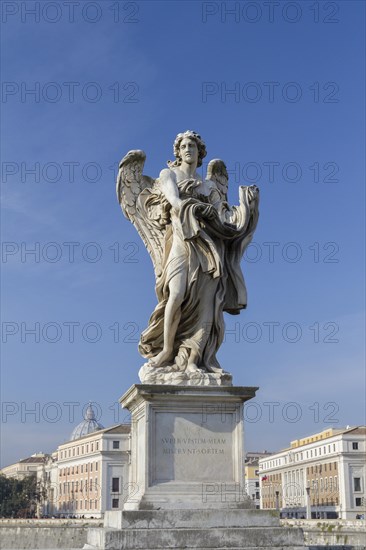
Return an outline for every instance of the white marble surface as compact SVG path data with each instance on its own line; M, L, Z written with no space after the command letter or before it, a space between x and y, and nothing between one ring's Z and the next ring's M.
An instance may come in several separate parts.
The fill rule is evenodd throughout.
M122 406L130 410L132 418L131 443L130 495L125 504L125 510L152 509L189 508L193 506L205 508L246 507L248 504L244 489L243 403L254 396L256 388L220 387L190 387L151 385L134 385L121 399Z
M173 365L158 368L156 367L152 368L148 363L142 366L138 374L140 381L145 384L160 384L186 386L232 386L232 375L222 370L215 373L208 373L201 369L188 369L184 371Z
M134 224L151 256L155 268L157 305L150 318L148 326L141 334L139 349L142 356L148 360L138 374L143 383L186 385L231 385L231 376L222 369L216 356L224 337L225 328L223 312L236 315L247 306L247 292L240 264L244 253L253 236L258 220L259 191L256 186L239 186L239 206L230 206L227 201L228 175L224 161L215 158L208 164L207 175L204 179L197 171L206 155L206 146L200 135L191 130L177 135L173 148L175 157L156 179L142 175L146 154L140 150L130 151L120 162L117 180L117 197L125 216Z

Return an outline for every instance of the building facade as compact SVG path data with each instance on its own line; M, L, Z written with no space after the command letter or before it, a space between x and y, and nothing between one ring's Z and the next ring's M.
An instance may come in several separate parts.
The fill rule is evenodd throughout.
M303 518L327 518L356 519L365 515L365 504L366 449L365 444L366 426L342 429L329 429L305 438L293 441L290 447L268 457L259 460L260 492L260 506L264 509L280 509L282 517Z
M130 453L129 454L130 425L117 425L110 428L106 428L72 440L59 446L57 452L57 471L58 485L55 492L57 496L57 515L81 517L102 517L106 510L121 510L129 488L128 482Z
M106 510L121 510L129 493L135 489L129 485L130 450L130 424L119 424L106 429L97 421L91 404L89 404L84 419L76 426L71 435L70 440L58 446L57 450L51 454L38 453L2 469L1 472L4 476L21 478L27 475L36 475L42 499L37 508L37 517L68 517L101 518Z
M37 467L37 480L40 486L41 492L43 499L38 505L37 512L37 517L47 516L52 517L58 515L58 505L57 500L58 482L57 451L46 457L46 460Z
M27 476L36 474L39 466L45 463L49 455L42 453L36 453L27 458L22 459L15 463L5 467L0 470L0 474L1 474L7 477L12 477L16 478L21 479Z
M259 466L259 459L271 456L272 453L266 451L261 452L247 452L245 459L245 491L254 504L257 510L260 508L260 489Z

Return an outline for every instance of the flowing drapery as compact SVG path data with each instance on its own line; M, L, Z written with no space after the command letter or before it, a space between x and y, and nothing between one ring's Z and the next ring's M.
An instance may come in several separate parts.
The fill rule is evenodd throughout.
M192 349L198 357L196 362L198 367L209 372L222 370L216 358L216 353L222 342L224 335L223 310L235 315L246 306L247 298L245 284L240 264L244 252L252 237L258 218L257 208L250 208L248 195L245 188L241 188L241 206L230 208L224 200L214 206L208 198L197 193L198 183L193 180L185 180L178 185L182 202L179 212L171 210L157 190L145 190L140 195L138 207L153 224L165 223L164 252L161 272L157 275L156 292L158 303L149 321L147 329L142 333L139 345L139 351L143 357L154 358L164 347L164 319L165 309L169 296L169 283L173 277L181 277L185 282L185 293L180 312L181 316L176 334L172 364L184 369ZM167 213L170 209L170 220Z

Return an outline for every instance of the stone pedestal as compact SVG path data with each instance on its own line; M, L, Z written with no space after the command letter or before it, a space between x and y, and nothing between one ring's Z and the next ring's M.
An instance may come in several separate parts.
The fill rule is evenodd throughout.
M132 414L130 488L123 511L108 511L105 515L103 528L90 529L85 549L102 550L130 550L233 549L269 550L275 548L285 550L305 550L302 529L281 527L278 512L253 509L249 498L244 492L243 404L256 395L256 387L178 386L141 384L132 386L120 400L123 407L128 409Z
M254 397L257 388L249 387L174 386L141 384L132 386L120 400L122 406L131 412L131 468L129 494L124 506L124 510L138 510L200 508L241 508L250 506L244 490L243 406L244 402Z

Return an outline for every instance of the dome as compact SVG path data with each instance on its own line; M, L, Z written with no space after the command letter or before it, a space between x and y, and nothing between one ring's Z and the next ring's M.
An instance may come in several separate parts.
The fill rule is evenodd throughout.
M94 411L91 403L89 403L85 413L84 420L77 425L72 432L70 440L75 440L99 430L104 429L104 428L96 419Z

